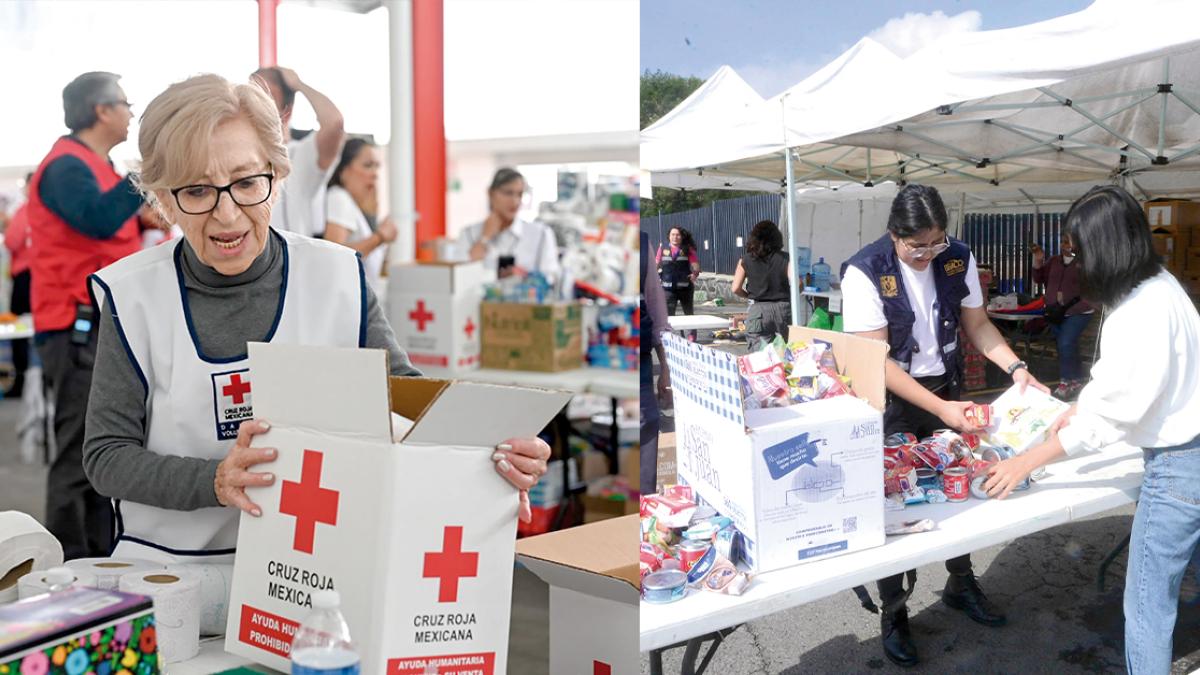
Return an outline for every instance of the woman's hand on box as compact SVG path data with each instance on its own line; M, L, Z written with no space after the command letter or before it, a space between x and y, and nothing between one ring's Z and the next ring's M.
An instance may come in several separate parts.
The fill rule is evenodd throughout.
M265 421L256 419L244 422L240 425L236 442L218 466L214 482L215 493L219 503L224 506L236 507L254 516L261 516L261 509L245 494L245 488L266 486L274 483L274 475L270 473L252 472L247 469L255 465L275 460L277 456L277 449L250 447L252 439L255 435L267 432L271 426Z
M492 457L498 473L520 490L520 499L519 516L522 522L531 522L532 512L528 494L528 490L534 486L547 471L547 462L551 455L550 447L539 438L516 438L507 440L497 446Z

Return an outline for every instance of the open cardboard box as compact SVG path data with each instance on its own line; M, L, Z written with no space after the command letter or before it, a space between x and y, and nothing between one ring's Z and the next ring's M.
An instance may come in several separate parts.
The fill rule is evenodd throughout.
M271 422L271 431L255 439L256 447L277 447L278 459L259 468L277 475L273 486L247 489L248 496L264 510L261 518L241 515L225 649L286 672L289 646L297 625L308 613L313 591L331 588L341 593L342 610L361 652L363 673L422 674L433 664L442 672L504 673L506 665L518 492L495 471L491 458L494 446L509 438L534 436L570 398L566 392L418 378L389 378L386 351L328 348L252 343L249 350L256 416ZM392 411L414 422L399 442L393 442Z
M610 675L640 672L638 645L638 615L640 579L638 564L639 517L635 514L520 540L516 546L518 561L550 585L550 672Z
M753 572L763 572L884 544L884 498L882 474L883 410L885 403L884 367L888 346L883 342L846 334L792 326L788 341L819 339L831 343L841 373L850 376L857 397L843 396L780 408L746 409L736 356L667 334L663 337L673 385L676 429L676 462L679 482L692 486L700 498L731 519L743 536L742 559Z

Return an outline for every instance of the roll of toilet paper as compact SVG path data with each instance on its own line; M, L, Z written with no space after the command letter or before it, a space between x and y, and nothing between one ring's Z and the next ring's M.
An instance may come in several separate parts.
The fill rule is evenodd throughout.
M225 633L233 575L233 564L179 564L166 566L166 570L170 573L176 572L197 577L200 581L200 614L199 623L201 635L221 635Z
M18 582L18 590L19 598L23 600L30 597L50 592L51 583L48 578L48 570L41 570L22 576ZM74 578L70 586L96 587L97 580L92 574L75 570L70 570Z
M1 511L0 516L0 605L17 600L19 596L18 579L32 572L43 571L61 564L63 560L63 551L59 542L31 516L19 511Z
M159 571L131 573L121 576L118 586L120 591L150 596L153 602L158 650L161 658L168 663L184 661L195 656L199 650L200 579L194 575L180 571L170 572L163 570Z
M92 574L96 580L96 587L106 590L116 590L121 576L131 573L142 572L147 572L164 569L164 564L133 558L82 558L65 562L65 566L75 571Z

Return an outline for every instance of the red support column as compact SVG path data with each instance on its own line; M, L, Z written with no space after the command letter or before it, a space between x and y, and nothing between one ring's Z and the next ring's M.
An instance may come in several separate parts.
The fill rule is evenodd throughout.
M415 209L417 213L415 252L417 260L432 261L437 256L432 243L445 234L446 146L444 130L443 81L443 0L415 0L412 5L413 79L413 155Z
M259 68L272 67L277 65L276 34L276 9L280 0L257 0L259 12Z

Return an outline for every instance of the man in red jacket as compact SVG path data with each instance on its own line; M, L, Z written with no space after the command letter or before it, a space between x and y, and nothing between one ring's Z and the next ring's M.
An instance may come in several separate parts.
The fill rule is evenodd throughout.
M133 111L114 73L93 72L80 75L63 89L65 122L72 134L59 138L36 170L28 186L28 214L32 246L37 253L32 262L31 297L36 345L52 390L57 454L48 475L46 526L62 544L66 559L108 555L113 545L113 511L110 501L96 493L86 478L82 464L82 441L96 345L96 311L87 286L87 276L140 248L139 210L144 201L129 177L117 174L108 155L112 148L126 140Z

